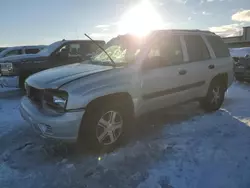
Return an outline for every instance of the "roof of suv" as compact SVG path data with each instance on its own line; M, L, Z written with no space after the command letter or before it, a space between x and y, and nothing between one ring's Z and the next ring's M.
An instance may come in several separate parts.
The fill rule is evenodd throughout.
M200 30L186 30L182 29L184 30L176 29L167 29L165 30L155 30L150 33L150 35L155 35L163 33L172 33L187 34L191 34L189 33L196 34L201 34L212 35L216 35L216 34L210 31ZM116 42L114 41L121 40L125 40L137 38L141 38L135 35L131 34L128 33L128 34L119 35L113 38L107 42L107 45L111 45L112 44Z
M205 34L215 35L215 33L211 32L212 31L200 30L196 30L198 29L194 30L189 29L191 30L186 30L182 29L184 30L178 29L171 29L167 30L155 30L151 33L166 33L164 32L169 33L189 33L202 34L200 33Z

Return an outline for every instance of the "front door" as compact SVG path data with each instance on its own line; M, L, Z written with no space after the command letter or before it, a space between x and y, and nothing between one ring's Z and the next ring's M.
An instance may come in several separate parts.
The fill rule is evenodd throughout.
M181 36L177 35L169 35L165 36L160 36L156 39L152 43L149 51L147 57L142 66L142 71L141 75L142 81L141 87L142 91L142 99L141 104L138 110L140 114L149 111L154 110L176 104L185 100L185 96L181 96L181 92L185 90L188 84L185 57L183 40L181 40Z
M81 56L79 52L80 52L80 43L68 43L66 44L65 44L54 53L51 59L51 65L55 66L53 67L59 66L81 62Z

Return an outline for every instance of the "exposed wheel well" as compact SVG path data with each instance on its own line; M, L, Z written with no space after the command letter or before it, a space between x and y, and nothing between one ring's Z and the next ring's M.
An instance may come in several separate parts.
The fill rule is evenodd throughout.
M95 113L96 108L98 108L103 105L106 105L112 103L118 103L123 106L126 111L127 115L133 118L134 114L134 105L132 99L132 98L128 93L124 92L119 92L121 93L116 93L107 95L105 96L99 97L90 102L86 107L86 112L82 118L82 121L80 129L78 134L78 138L80 138L79 136L84 128L82 125L83 125L83 121L88 121L88 118L92 116L92 113Z
M228 74L226 73L222 73L217 75L212 79L211 83L217 81L215 82L219 82L223 84L225 91L227 90L228 86Z
M101 105L105 105L109 103L118 103L122 105L129 114L134 115L134 106L131 95L129 93L123 92L119 92L121 93L116 93L107 95L100 97L97 98L92 101L87 105L86 109L88 112L88 110Z

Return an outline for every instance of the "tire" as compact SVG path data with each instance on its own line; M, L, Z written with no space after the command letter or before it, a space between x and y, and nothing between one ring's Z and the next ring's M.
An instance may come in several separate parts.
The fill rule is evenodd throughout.
M224 85L221 81L217 80L213 80L210 84L206 97L204 98L200 101L200 105L204 110L208 112L212 112L217 110L220 109L220 108L224 101L225 93L226 89Z
M83 146L88 149L96 151L107 152L111 151L115 148L120 145L121 142L124 135L125 130L128 125L129 117L126 112L124 108L118 105L112 104L106 104L108 103L102 104L96 105L87 110L86 115L83 119L82 122L79 134L78 146Z

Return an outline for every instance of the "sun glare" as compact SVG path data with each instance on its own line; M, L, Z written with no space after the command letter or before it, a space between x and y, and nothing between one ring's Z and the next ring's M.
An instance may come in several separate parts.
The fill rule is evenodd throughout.
M152 30L158 29L163 27L163 22L161 17L156 11L152 5L148 0L143 1L132 8L127 12L123 15L119 23L119 33L122 34L131 33L139 36L143 36L147 34Z

